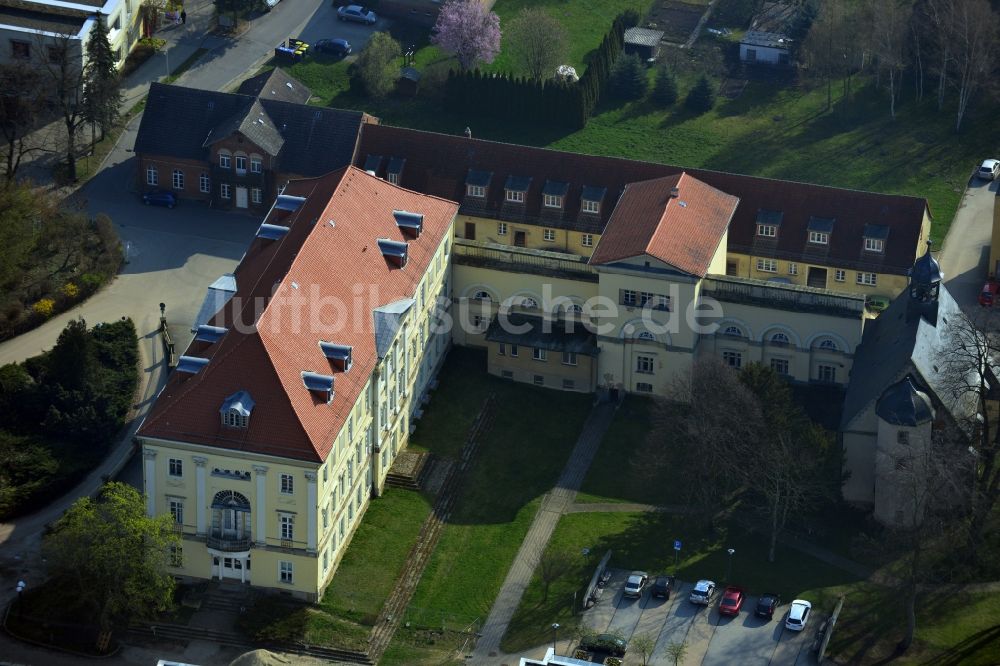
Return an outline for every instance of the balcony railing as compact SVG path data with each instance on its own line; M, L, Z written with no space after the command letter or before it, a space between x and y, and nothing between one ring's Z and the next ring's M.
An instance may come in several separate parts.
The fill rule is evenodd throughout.
M807 312L815 312L862 318L865 307L865 296L839 293L817 288L726 276L712 276L704 279L702 294L724 302L759 304L773 308Z
M253 540L249 534L244 534L239 537L222 535L216 532L207 536L207 547L225 552L240 552L250 550Z
M568 274L577 279L598 282L598 275L595 269L587 263L587 258L571 254L502 245L494 243L455 238L453 249L456 263L468 265L498 268L504 270L512 270L545 275L562 276Z

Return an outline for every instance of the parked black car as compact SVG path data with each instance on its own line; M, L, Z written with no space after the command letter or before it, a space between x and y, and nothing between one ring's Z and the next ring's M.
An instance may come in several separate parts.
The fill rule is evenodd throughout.
M320 53L342 57L349 55L352 51L352 46L347 40L338 38L321 39L314 43L312 47L313 50Z
M580 648L587 651L609 653L611 656L620 657L624 656L628 645L626 640L614 634L606 633L596 635L586 636L581 640Z
M759 596L754 615L771 620L778 605L780 605L780 596L774 593L764 593Z
M670 576L658 576L653 584L651 593L653 597L668 599L674 583L674 577Z

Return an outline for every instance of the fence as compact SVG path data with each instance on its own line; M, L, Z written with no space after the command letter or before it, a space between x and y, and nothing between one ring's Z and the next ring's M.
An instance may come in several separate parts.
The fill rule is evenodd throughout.
M837 620L845 602L845 596L841 595L836 606L829 619L824 626L818 652L817 661L821 663L825 657L827 648L830 640Z
M612 554L612 550L608 550L599 562L582 598L581 605L581 610L586 610L588 602L597 587L602 574L606 568Z

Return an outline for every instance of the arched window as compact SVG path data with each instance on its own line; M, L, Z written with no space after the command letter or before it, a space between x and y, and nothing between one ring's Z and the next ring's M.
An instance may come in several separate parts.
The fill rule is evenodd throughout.
M184 172L178 169L174 169L172 175L172 185L173 189L182 190L184 189Z
M744 337L743 331L740 327L731 325L726 327L722 333L727 336L738 337Z
M520 303L520 307L527 309L538 309L539 305L537 301L530 297L522 297Z
M220 168L229 169L231 166L231 153L227 150L220 150L218 154Z
M823 350L830 351L838 351L838 346L833 340L829 339L824 339L819 343L818 348Z
M771 336L770 340L771 344L782 346L786 346L789 344L789 340L788 336L784 333L780 332L776 332Z
M233 408L226 411L223 416L223 425L230 427L246 428L248 424L248 415L243 414L237 409Z
M640 340L649 341L655 341L655 336L648 331L641 331L636 337Z
M475 293L474 298L478 300L490 301L491 297L489 293L485 291L481 290Z
M565 306L565 312L575 314L583 314L583 308L579 304L571 303Z

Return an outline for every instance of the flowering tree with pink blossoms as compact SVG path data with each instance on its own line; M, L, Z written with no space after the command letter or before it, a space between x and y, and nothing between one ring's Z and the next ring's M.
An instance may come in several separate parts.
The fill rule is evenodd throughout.
M487 10L479 0L449 0L441 9L432 34L432 43L455 55L463 69L468 69L480 61L491 63L499 52L501 36L499 18L496 13Z

